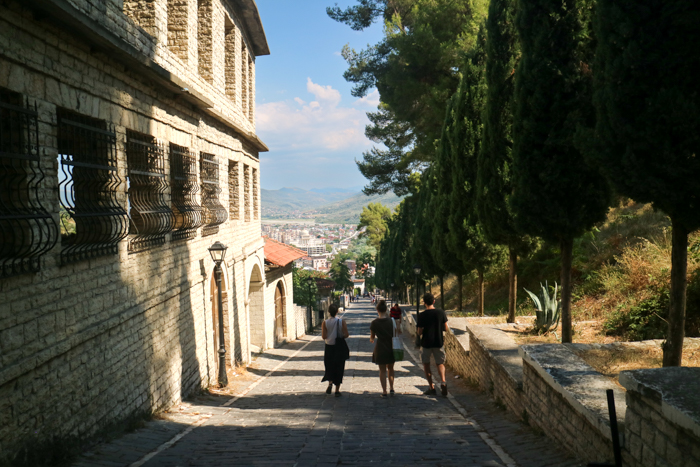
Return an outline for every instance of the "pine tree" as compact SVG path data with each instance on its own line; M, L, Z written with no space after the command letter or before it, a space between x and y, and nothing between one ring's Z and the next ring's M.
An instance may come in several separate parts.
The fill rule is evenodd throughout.
M486 94L485 71L484 35L482 31L479 35L475 47L470 53L462 69L462 78L454 99L453 110L450 115L451 125L447 134L450 141L452 177L451 215L449 217L449 226L448 245L453 252L462 262L466 271L476 270L479 278L478 292L479 298L479 315L483 315L484 309L483 285L484 272L495 261L499 249L487 242L477 216L475 199L476 191L477 159L481 143L482 124L481 119Z
M672 262L670 303L667 338L664 346L663 366L677 366L681 364L684 333L688 234L700 227L700 98L697 73L700 68L700 55L697 49L700 39L700 2L680 0L651 1L629 0L599 0L595 20L596 32L598 40L595 65L595 102L597 117L594 135L584 134L582 140L589 141L592 136L598 144L591 146L590 156L599 163L618 191L640 202L651 202L670 217L672 222Z
M515 14L516 0L491 0L486 23L487 38L486 43L486 75L487 91L483 119L483 138L478 160L477 190L477 211L487 239L494 243L508 247L509 257L509 301L507 322L514 323L517 297L517 257L528 252L533 241L515 228L514 217L508 202L512 192L512 127L514 96L514 74L520 54L520 50L515 23Z
M593 120L591 63L593 52L593 40L590 28L590 19L593 0L519 0L516 20L522 49L522 56L516 72L515 98L516 102L513 125L513 193L511 205L516 215L516 225L525 232L559 244L561 248L562 326L562 342L572 342L571 311L571 268L574 238L604 218L609 201L609 189L598 169L588 165L574 144L574 136L578 125L591 125Z

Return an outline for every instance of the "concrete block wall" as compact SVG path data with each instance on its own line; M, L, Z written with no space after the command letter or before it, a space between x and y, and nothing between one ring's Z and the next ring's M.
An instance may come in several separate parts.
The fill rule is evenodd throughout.
M0 453L6 457L24 448L32 450L52 440L83 439L139 413L150 413L179 402L185 394L216 381L217 345L212 308L213 263L206 248L218 240L229 246L225 268L227 340L232 363L249 361L248 288L253 265L258 264L264 281L263 250L259 220L230 219L220 226L218 234L175 242L168 236L164 245L134 254L127 251L128 238L119 243L118 254L60 265L61 241L41 259L41 272L0 279ZM126 129L132 129L191 149L216 155L220 163L221 204L229 206L227 162L232 161L259 169L258 155L235 132L154 85L105 54L94 52L88 44L49 22L38 22L21 2L11 1L0 4L0 86L20 94L38 108L41 166L45 174L39 198L58 224L59 218L56 108L63 107L114 125L117 138L117 173L122 183L115 189L118 202L127 208ZM89 16L135 46L155 55L165 64L180 60L158 48L168 43L158 42L118 8L117 2L72 1ZM154 13L139 21L155 20L155 32L163 29L164 0L142 1L136 7L153 3ZM196 67L168 68L208 91ZM233 109L230 100L210 86L211 99L222 109ZM126 2L123 7L133 7L137 2Z

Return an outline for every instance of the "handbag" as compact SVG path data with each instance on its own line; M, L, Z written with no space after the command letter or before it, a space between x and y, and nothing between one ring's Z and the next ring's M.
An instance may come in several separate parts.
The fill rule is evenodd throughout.
M403 361L404 357L404 350L400 339L397 334L396 324L394 319L390 318L392 322L393 327L392 348L395 361Z
M342 320L338 318L337 323L337 333L335 345L339 346L338 349L343 360L348 360L350 357L350 353L349 348L346 342L344 337L340 334L340 330L342 327Z

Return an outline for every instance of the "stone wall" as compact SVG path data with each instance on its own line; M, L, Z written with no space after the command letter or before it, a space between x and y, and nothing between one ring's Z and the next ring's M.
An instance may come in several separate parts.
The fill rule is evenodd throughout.
M625 419L627 448L624 453L625 464L634 467L652 467L673 466L700 467L700 404L698 404L698 394L700 390L700 368L680 367L630 371L625 371L620 374L620 382L627 390L626 398L627 404Z
M204 238L197 232L188 240L175 240L167 233L163 244L137 252L127 250L131 235L117 244L117 254L94 257L67 264L61 263L62 239L42 259L39 273L0 278L0 452L4 458L20 451L41 452L40 447L73 439L82 440L141 413L151 413L180 401L185 394L216 381L216 331L213 303L216 298L212 261L207 248L217 240L229 246L224 269L226 340L231 364L249 360L248 285L255 266L264 274L263 244L259 220L244 221L230 217L215 234ZM167 49L167 0L126 1L122 12L118 2L70 1L76 8L75 15L99 29L98 34L124 41L142 63L157 63L188 86L189 91L212 101L215 110L237 126L238 130L202 111L158 81L151 81L150 71L118 61L126 49L114 54L105 52L103 41L96 49L85 37L77 38L51 15L39 22L24 2L10 1L0 4L0 87L18 93L38 110L40 167L46 176L40 186L40 199L58 226L59 220L59 178L57 113L62 107L113 126L116 137L116 200L125 211L128 205L127 129L145 133L166 146L171 142L187 148L194 154L214 154L219 162L220 204L230 207L227 164L245 164L258 170L258 151L241 138L240 128L255 131L247 116L224 93L198 74L198 66L186 66L196 52L196 36L188 36L186 60ZM213 47L223 49L223 15L230 6L213 0L214 17L219 13L221 34L213 36ZM197 19L196 0L179 0L188 7L188 23ZM170 187L163 198L170 202Z

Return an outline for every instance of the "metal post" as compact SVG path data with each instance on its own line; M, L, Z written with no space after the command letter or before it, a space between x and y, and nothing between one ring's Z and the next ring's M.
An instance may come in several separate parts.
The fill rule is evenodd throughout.
M420 276L416 275L416 283L415 287L416 291L416 319L417 319L419 311L419 290L418 281L419 277Z
M216 282L217 286L218 304L219 332L219 368L218 381L220 386L223 387L227 386L228 382L226 370L225 356L226 352L224 334L223 309L222 294L222 272L220 264L218 262L215 267Z
M307 283L309 291L308 300L307 314L308 318L308 331L310 332L313 328L313 322L311 306L311 284L309 280Z

